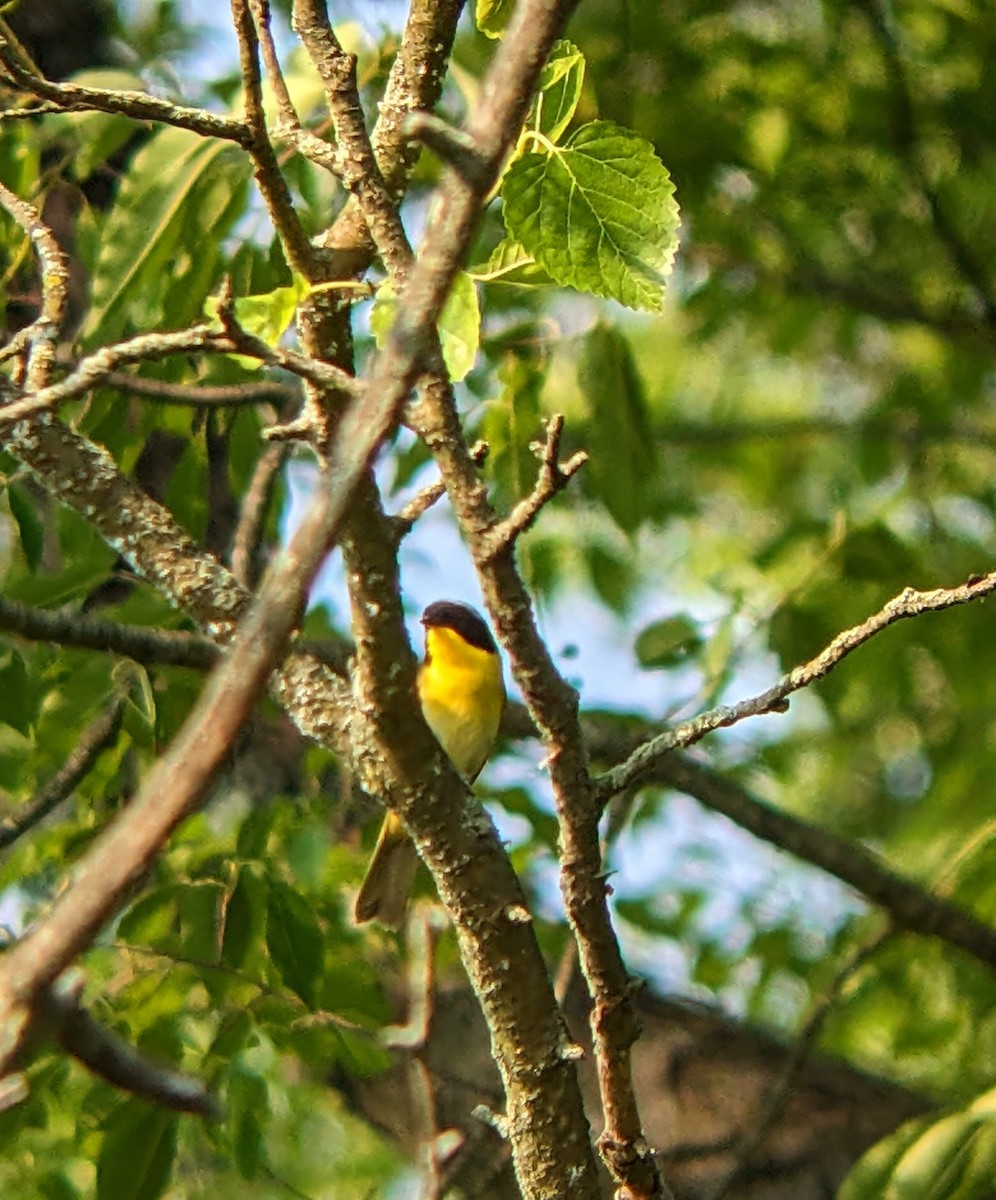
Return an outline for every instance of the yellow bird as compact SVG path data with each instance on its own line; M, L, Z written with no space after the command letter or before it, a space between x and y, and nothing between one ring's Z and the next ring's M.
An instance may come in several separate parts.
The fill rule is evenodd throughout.
M425 628L425 654L417 676L418 694L424 718L456 770L471 784L483 768L494 744L505 703L505 692L500 658L493 637L482 617L468 604L444 600L431 603L422 614L421 623ZM392 928L402 924L418 861L417 854L398 817L390 810L385 816L376 846L355 903L355 918L359 923L375 919Z

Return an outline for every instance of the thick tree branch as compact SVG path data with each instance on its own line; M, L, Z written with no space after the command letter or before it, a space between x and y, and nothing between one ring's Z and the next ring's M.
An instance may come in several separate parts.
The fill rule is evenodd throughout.
M577 694L559 674L534 624L530 602L514 561L515 532L527 527L543 504L556 493L560 468L553 468L560 429L556 423L551 428L537 489L515 512L504 530L493 510L465 445L450 387L437 378L424 380L412 417L413 425L434 453L458 519L470 543L486 603L546 750L561 833L561 883L567 914L578 945L581 966L593 1001L591 1022L604 1120L599 1149L618 1183L636 1197L663 1196L664 1186L642 1130L632 1082L631 1050L638 1034L629 981L608 910L598 829L599 808L592 790L578 711Z
M431 110L439 99L463 0L412 0L401 46L392 67L371 138L373 149L390 197L398 201L417 158L417 146L407 139L403 126L405 117L411 112ZM367 263L374 248L363 212L354 196L322 239L322 244L338 251L358 268Z
M407 116L415 112L432 110L440 95L463 0L414 0L410 5L400 48L392 66L371 139L376 158L389 191L396 201L400 199L402 186L413 169L418 156L418 149L408 138L404 127Z
M446 766L411 710L411 655L403 643L364 635L364 649L358 651L359 730L372 745L383 744L407 769L401 775L410 780L425 778L426 762L432 765L432 788L413 793L410 783L400 790L383 777L383 756L360 758L359 769L369 788L381 771L379 792L401 813L435 879L440 894L454 918L465 964L488 1019L507 1098L506 1123L523 1189L529 1195L594 1195L595 1182L569 1054L552 1000L518 888L504 855L497 852L493 830L476 808L462 818L464 788ZM418 260L405 287L389 345L379 364L389 362L393 344L411 347L414 362L424 363L436 345L432 328L412 328L410 315L431 301L438 312L475 221L481 199L495 177L506 148L519 129L532 84L564 15L555 4L538 2L522 6L484 87L485 100L470 125L491 175L474 186L451 174L441 190ZM396 676L392 687L377 668L377 653L384 654ZM404 380L410 388L414 372Z

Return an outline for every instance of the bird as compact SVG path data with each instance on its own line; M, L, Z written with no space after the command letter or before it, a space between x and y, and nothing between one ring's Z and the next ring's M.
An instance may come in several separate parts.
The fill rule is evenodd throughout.
M417 691L424 719L457 772L470 784L475 780L492 752L505 704L505 691L501 662L496 643L484 619L472 606L453 600L437 600L426 607L419 620L425 630L425 653L417 674ZM402 925L418 862L417 852L395 812L386 812L376 846L354 904L354 915L358 924L375 920L392 929Z

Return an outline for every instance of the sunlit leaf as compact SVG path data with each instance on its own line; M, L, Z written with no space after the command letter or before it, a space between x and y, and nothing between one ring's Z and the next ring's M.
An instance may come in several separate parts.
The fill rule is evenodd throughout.
M540 76L538 93L533 103L528 124L543 134L552 142L556 143L568 126L575 113L581 96L585 73L585 59L579 48L568 40L559 40L554 45L548 62Z
M477 27L488 36L494 38L500 37L507 25L514 9L515 0L476 0L475 17Z
M507 231L557 283L618 301L630 307L660 311L667 277L670 273L677 247L678 211L669 174L656 155L651 144L633 132L603 120L579 127L564 145L526 154L513 163L501 185Z
M476 359L480 337L480 310L474 280L465 272L458 272L438 322L438 329L442 354L450 379L455 382L463 380L472 368ZM377 346L385 344L397 313L398 299L392 284L388 280L378 290L370 319Z

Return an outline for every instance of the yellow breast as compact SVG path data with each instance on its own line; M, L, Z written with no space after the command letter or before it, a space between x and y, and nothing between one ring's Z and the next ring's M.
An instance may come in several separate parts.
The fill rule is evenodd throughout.
M500 659L498 655L470 645L452 629L440 626L428 628L426 632L426 658L419 670L418 685L419 698L426 722L458 772L472 782L487 760L496 737L504 705L505 696Z

